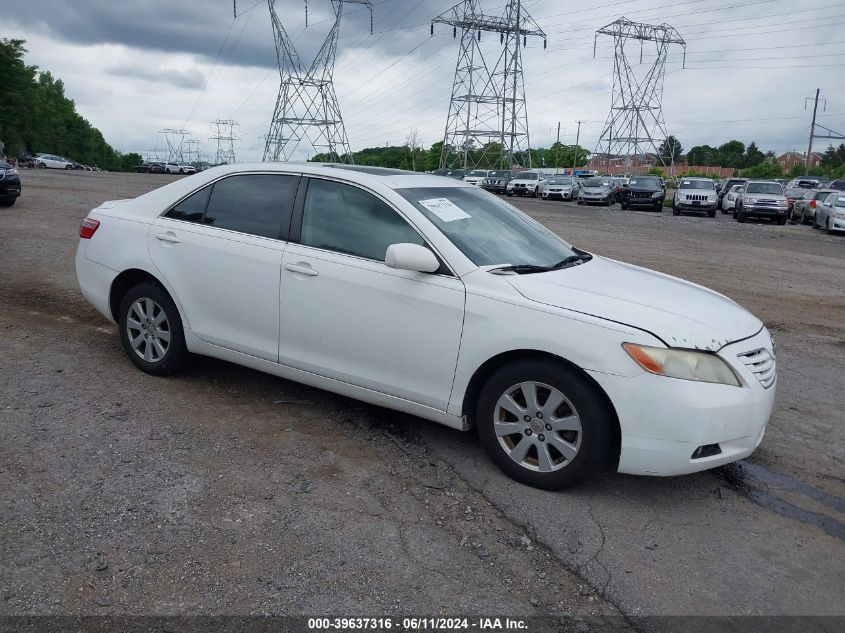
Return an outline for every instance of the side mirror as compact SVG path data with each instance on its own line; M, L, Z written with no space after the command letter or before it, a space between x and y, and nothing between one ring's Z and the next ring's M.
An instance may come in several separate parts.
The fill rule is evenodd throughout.
M386 251L385 264L389 267L396 269L427 273L432 273L436 271L440 268L440 263L435 255L427 248L420 245L408 243L391 244Z

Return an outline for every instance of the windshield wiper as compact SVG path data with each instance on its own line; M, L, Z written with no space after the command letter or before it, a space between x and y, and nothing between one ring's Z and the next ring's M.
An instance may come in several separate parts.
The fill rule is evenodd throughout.
M557 270L579 264L592 259L592 255L585 252L580 252L577 254L567 257L551 267L550 270Z
M495 274L506 274L510 273L517 274L528 274L548 272L573 266L592 259L592 254L580 251L576 254L570 256L551 266L545 266L530 264L523 264L509 265L491 269L488 272Z
M553 269L549 267L530 264L520 264L516 265L510 265L492 269L488 271L494 274L512 273L519 274L527 274L548 272Z

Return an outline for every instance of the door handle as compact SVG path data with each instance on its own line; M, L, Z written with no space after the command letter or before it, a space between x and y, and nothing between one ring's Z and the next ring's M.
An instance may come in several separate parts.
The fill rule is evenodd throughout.
M180 239L172 232L167 232L163 233L159 233L155 235L156 239L161 241L170 243L175 244L180 243Z
M317 276L319 275L318 271L312 268L306 264L293 264L289 263L285 265L285 269L289 271L294 273L303 274L309 276Z

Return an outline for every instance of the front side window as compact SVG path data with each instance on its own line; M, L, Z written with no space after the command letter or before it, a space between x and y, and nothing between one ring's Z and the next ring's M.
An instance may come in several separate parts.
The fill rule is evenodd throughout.
M266 174L248 174L228 177L215 182L202 223L216 227L253 235L278 239L280 237L282 220L291 207L299 181L299 176Z
M523 265L552 266L575 254L571 246L546 228L512 206L494 196L475 188L463 187L428 187L396 190L428 219L459 249L477 266L498 265Z
M311 179L309 184L303 212L300 242L305 245L383 262L389 245L400 243L426 244L420 236L395 210L373 195L354 186L327 180Z
M203 215L213 186L207 186L184 199L168 211L164 216L173 219L198 223L202 222Z

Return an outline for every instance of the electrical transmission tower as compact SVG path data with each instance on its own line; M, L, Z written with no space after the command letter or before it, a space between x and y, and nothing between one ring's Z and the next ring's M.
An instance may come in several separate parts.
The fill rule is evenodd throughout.
M665 161L658 148L668 136L662 110L663 87L665 75L665 66L670 46L676 44L683 47L685 66L686 43L677 30L667 24L651 25L633 22L624 17L596 31L594 45L594 54L599 35L608 35L614 38L614 73L611 109L597 145L596 155L605 157L609 166L612 157L624 158L626 168L644 154L653 153L665 167ZM632 40L640 44L640 64L642 64L644 46L650 42L654 44L656 56L652 64L639 74L633 70L626 53L626 46Z
M522 0L508 0L502 15L483 14L479 0L464 0L433 20L430 28L433 36L435 22L453 26L453 38L461 30L461 41L440 163L441 168L469 168L495 165L509 170L516 163L531 167L530 143L523 76L522 51L529 36L542 37L546 48L546 35L522 5ZM488 64L481 47L482 32L497 32L502 49L493 65Z
M185 142L186 148L184 153L185 159L188 164L193 164L199 161L199 141L196 139L189 139Z
M184 152L185 138L190 133L183 129L163 129L158 132L164 136L167 149L167 155L166 162L173 162L180 163L184 162Z
M336 58L337 44L344 3L365 5L370 11L370 26L372 34L372 0L331 0L335 16L333 24L314 61L309 67L304 65L275 8L276 0L268 0L273 27L281 84L269 131L265 141L264 161L290 160L303 140L318 153L328 154L330 160L352 163L352 153L345 130L333 84L333 75Z
M242 140L234 133L238 125L234 120L225 120L219 119L211 123L213 135L210 140L217 141L217 147L215 164L234 164L236 161L235 157L234 142Z

